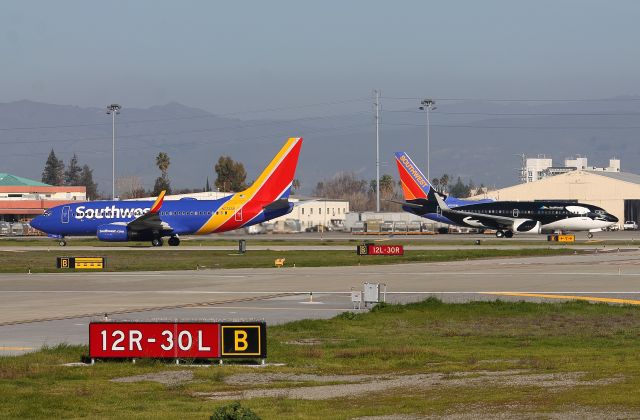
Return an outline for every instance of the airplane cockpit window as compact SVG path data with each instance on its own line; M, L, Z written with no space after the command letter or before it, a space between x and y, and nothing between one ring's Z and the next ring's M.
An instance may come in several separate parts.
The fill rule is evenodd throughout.
M52 215L52 214L49 210L45 210L43 213L43 216L48 217Z

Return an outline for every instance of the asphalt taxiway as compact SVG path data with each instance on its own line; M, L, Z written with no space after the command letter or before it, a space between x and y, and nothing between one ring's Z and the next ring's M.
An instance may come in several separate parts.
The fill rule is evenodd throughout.
M326 318L351 309L350 290L361 290L364 282L382 283L386 285L386 300L393 302L408 302L436 296L446 301L463 302L474 300L514 299L519 300L559 300L574 298L614 303L640 304L640 250L619 251L611 250L590 254L375 266L242 269L163 272L107 273L0 274L0 354L13 354L38 348L44 344L71 343L87 343L87 322L105 316L115 320L132 319L264 319L271 324L306 318Z

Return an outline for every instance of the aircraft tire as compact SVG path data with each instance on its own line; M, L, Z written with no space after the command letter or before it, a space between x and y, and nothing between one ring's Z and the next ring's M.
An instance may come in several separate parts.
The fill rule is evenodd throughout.
M174 236L175 237L170 237L168 240L168 245L171 246L177 246L180 244L180 240L179 238Z
M587 234L588 239L592 239L593 237L593 233L589 232Z
M508 230L504 232L504 236L507 238L512 238L513 236L513 232L509 230Z
M163 239L161 238L154 238L151 242L153 247L161 247L163 244Z
M59 246L63 247L67 245L66 241L64 240L60 240L58 244L59 244Z
M497 230L495 234L497 238L501 238L504 237L504 232L500 230Z

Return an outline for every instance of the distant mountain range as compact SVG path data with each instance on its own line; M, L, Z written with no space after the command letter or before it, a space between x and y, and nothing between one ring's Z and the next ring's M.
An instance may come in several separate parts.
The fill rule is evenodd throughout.
M298 171L303 193L309 193L318 181L341 171L353 171L363 178L375 178L375 134L372 107L366 103L351 112L332 114L331 110L292 119L243 119L219 116L175 102L146 109L124 108L117 121L116 146L117 150L116 165L117 176L140 176L146 188L151 188L159 172L155 166L155 156L162 150L172 158L169 173L174 188L203 188L208 176L212 185L215 178L213 167L220 155L227 155L244 163L250 181L255 178L289 136L305 137ZM599 101L536 102L440 101L431 115L431 178L444 173L487 185L503 186L517 184L521 153L533 157L543 153L560 165L565 157L578 154L588 157L591 166L606 166L610 157L621 158L622 171L640 173L640 96L628 96ZM109 192L111 180L111 120L102 109L40 103L27 100L0 104L0 171L39 180L47 156L51 149L67 163L75 151L81 164L87 163L92 167L100 190ZM381 120L381 173L388 173L397 178L393 156L395 150L405 150L423 167L426 160L426 119L424 113L417 110L417 101L394 102L383 98Z

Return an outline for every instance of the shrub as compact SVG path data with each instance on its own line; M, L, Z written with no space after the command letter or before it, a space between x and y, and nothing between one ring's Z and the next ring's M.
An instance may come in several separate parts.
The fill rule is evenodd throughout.
M260 417L248 408L242 407L239 402L234 402L224 406L218 407L210 418L212 420L260 420Z

